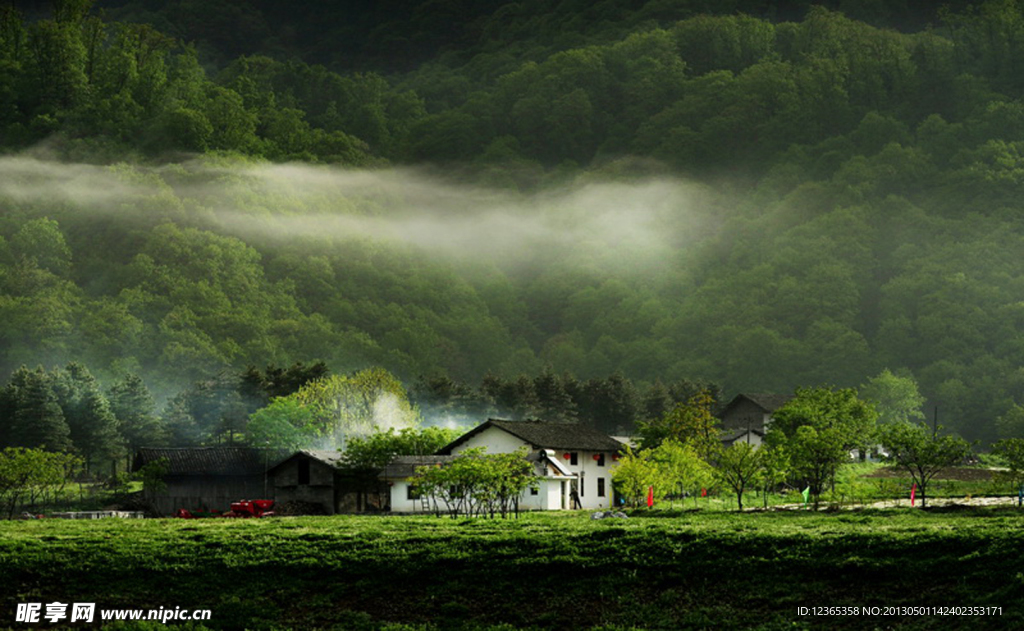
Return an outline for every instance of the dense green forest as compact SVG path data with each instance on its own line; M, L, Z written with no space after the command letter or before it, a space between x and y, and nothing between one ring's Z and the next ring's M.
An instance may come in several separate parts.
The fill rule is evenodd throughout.
M485 378L510 383L556 374L565 383L629 382L635 419L666 383L715 382L726 395L742 391L790 392L800 385L857 386L886 368L914 377L943 425L983 442L998 438L996 422L1024 401L1024 4L1015 0L947 4L941 11L922 3L629 1L581 2L324 2L300 6L270 2L62 2L0 5L0 372L80 363L108 388L140 375L161 406L184 389L253 367L322 361L336 374L382 365L408 385L455 383L430 391L430 404L445 407L444 392L486 391Z

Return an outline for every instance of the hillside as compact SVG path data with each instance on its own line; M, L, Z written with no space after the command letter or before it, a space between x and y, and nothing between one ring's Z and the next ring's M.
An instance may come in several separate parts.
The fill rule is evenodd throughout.
M996 419L1024 400L1024 215L1021 208L1024 137L1024 9L1018 1L986 2L971 11L956 3L940 12L908 2L848 15L802 2L664 3L655 2L547 3L458 2L327 3L283 13L282 4L244 3L57 2L54 20L46 17L47 3L18 3L26 14L0 9L0 371L79 360L104 379L134 371L163 393L224 370L323 359L337 372L381 364L407 381L444 374L475 387L488 372L507 377L550 370L588 378L618 373L640 384L687 379L719 382L725 391L789 391L797 385L857 385L886 368L914 375L943 423L974 439L996 439Z

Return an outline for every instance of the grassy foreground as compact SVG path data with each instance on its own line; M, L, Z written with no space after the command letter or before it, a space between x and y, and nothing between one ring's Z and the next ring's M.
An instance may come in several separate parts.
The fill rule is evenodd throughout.
M1021 628L1024 624L1024 567L1020 563L1024 532L1024 513L1014 509L902 510L813 514L805 511L750 513L656 511L626 519L591 520L588 514L530 514L516 521L439 519L431 517L313 517L254 520L137 520L0 522L0 626L22 629L58 626L15 623L15 605L22 602L96 602L99 608L210 608L209 628L467 629L486 628L630 629L725 628ZM798 616L798 606L985 606L1002 606L1002 615L953 617L890 615ZM121 628L164 628L155 622Z

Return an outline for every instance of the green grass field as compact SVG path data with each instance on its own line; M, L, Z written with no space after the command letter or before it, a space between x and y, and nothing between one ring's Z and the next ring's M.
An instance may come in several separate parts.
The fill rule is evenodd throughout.
M212 609L209 628L470 629L494 627L551 629L804 628L1021 628L1024 624L1024 567L1020 562L1024 533L1024 513L1013 509L900 510L821 513L787 511L738 514L721 511L651 511L626 519L590 520L589 513L530 514L513 521L419 517L314 517L253 520L135 520L0 522L0 623L16 630L44 626L15 623L15 607L20 602L96 602L98 607ZM813 617L796 615L800 606L1001 606L1001 615L978 617L896 616ZM123 628L164 628L153 623Z

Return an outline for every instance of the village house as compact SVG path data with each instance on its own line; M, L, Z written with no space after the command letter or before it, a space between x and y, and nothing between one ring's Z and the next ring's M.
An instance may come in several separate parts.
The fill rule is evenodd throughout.
M721 420L721 438L724 445L729 446L738 442L745 442L759 447L773 419L773 413L794 397L790 395L766 394L746 394L742 393L737 395L723 407L718 416Z
M511 453L525 447L539 480L536 487L525 492L520 504L521 509L532 510L585 509L608 508L615 506L611 474L623 446L621 442L586 424L539 421L514 421L489 419L438 451L438 455L455 456L470 448L485 447L487 453Z
M268 498L271 492L267 471L277 454L270 450L245 447L202 447L198 448L140 448L133 461L133 471L138 471L141 467L163 461L167 470L162 478L166 488L147 491L146 499L158 515L173 515L179 508L194 511L228 511L231 503L244 499Z
M374 472L353 472L342 468L342 453L336 450L301 450L274 465L268 471L274 498L278 506L286 507L290 504L305 506L300 511L327 514L381 511L385 509L387 490L380 487Z

